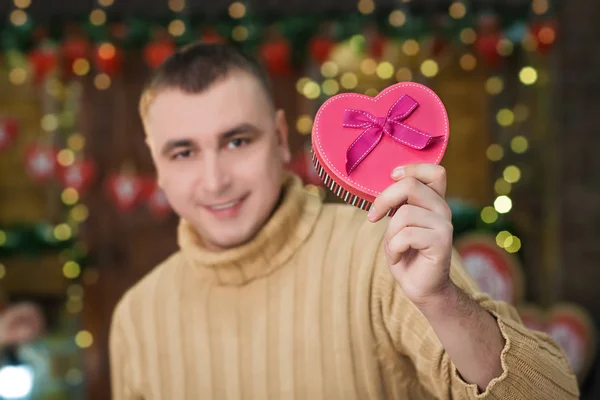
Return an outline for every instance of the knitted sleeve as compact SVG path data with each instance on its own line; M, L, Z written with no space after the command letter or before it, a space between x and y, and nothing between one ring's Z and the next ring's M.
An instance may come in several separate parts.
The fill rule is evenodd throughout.
M490 297L478 291L476 286L462 266L458 255L454 253L452 261L451 276L453 281L495 317L505 341L505 346L501 354L502 375L491 381L484 392L480 393L476 385L466 383L459 375L449 356L445 351L427 320L405 295L391 274L383 256L379 255L376 263L372 299L372 323L378 346L379 357L384 365L395 365L394 357L408 357L414 366L420 385L429 393L439 399L503 399L507 400L556 399L579 399L579 392L577 382L562 351L548 335L529 330L523 326L515 309L506 303L493 301Z

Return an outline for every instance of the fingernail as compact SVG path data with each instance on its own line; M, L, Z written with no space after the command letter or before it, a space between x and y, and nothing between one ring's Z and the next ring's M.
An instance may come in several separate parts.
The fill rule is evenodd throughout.
M368 213L368 219L371 220L375 217L375 210L374 206L371 206Z
M391 177L394 179L398 179L402 177L403 177L404 173L405 172L403 167L398 167L392 171Z

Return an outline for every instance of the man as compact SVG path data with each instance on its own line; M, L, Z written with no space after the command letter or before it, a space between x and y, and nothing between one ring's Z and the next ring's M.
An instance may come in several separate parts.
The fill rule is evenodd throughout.
M115 399L393 399L577 399L579 388L563 354L548 336L527 330L520 323L514 309L477 292L452 250L451 214L444 198L446 183L444 168L436 165L410 165L389 172L397 182L379 195L368 215L351 206L326 204L304 191L297 177L284 173L284 165L290 158L284 114L273 105L268 79L254 61L228 46L198 44L179 51L158 69L141 96L140 111L160 184L181 221L178 231L180 250L156 268L125 295L115 310L110 338L113 395ZM383 217L389 209L405 203L393 218Z

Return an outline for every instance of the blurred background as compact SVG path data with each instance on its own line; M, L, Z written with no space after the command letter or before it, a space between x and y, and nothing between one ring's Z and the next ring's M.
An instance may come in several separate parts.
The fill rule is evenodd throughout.
M564 349L580 381L583 398L600 398L597 337L600 308L596 286L600 279L600 163L597 130L600 119L594 106L600 106L600 53L595 47L600 39L599 1L555 2L548 0L358 0L254 0L245 2L186 0L0 0L0 302L1 316L19 304L34 304L40 312L26 323L44 323L46 328L35 340L19 346L0 345L0 399L110 399L107 338L113 308L125 290L176 249L176 218L156 184L137 109L138 96L146 76L178 47L198 40L231 42L258 56L272 75L278 105L286 110L294 159L288 168L301 175L308 189L328 201L340 201L323 188L310 163L310 133L316 109L329 97L343 91L373 95L399 81L419 81L435 90L448 108L452 135L443 163L449 174L448 200L453 208L456 245L473 277L492 297L515 304L527 326L551 334Z

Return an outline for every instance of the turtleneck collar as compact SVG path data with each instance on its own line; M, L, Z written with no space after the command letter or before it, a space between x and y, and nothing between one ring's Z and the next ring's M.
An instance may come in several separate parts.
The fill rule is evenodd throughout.
M288 174L284 177L282 199L278 207L268 221L251 241L238 247L221 251L212 251L203 246L199 236L191 224L182 219L178 229L178 242L184 257L194 266L216 277L217 281L223 285L242 285L260 277L270 274L274 270L284 264L307 238L313 229L322 206L322 202L318 197L307 192L297 176Z

